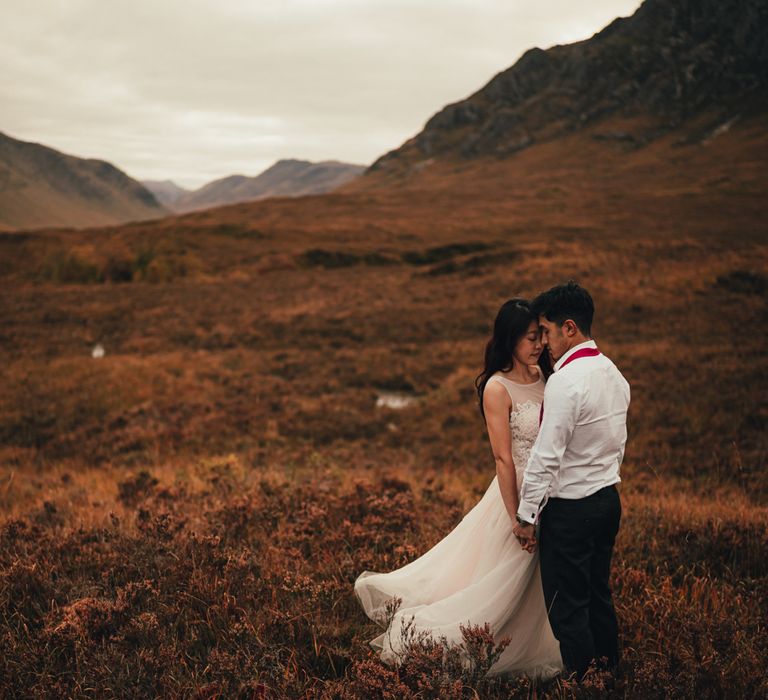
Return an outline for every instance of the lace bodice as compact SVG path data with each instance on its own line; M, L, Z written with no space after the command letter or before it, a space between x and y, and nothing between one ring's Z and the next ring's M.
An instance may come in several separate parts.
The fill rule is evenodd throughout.
M501 382L512 399L512 406L509 417L512 457L515 464L518 479L520 483L532 447L537 437L539 426L539 412L544 393L544 383L542 379L531 384L519 384L511 381L495 373L489 380Z

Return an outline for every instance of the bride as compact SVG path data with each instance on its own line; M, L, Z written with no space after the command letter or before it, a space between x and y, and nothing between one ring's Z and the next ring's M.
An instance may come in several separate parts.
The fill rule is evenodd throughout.
M461 626L488 624L496 642L509 637L511 641L491 669L490 674L522 673L534 678L550 678L563 669L560 651L547 617L535 544L526 552L513 533L524 469L537 434L545 379L551 371L547 353L543 355L538 323L527 300L517 298L504 302L495 319L492 337L486 346L484 370L475 381L495 461L496 475L482 498L446 537L413 562L388 573L363 572L355 581L355 592L368 618L390 627L370 643L387 663L397 663L402 646L401 628L410 624L410 629L456 645L462 642ZM392 601L398 597L402 602L392 617Z

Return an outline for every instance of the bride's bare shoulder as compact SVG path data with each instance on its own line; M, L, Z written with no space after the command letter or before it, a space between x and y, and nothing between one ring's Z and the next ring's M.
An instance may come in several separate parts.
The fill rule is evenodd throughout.
M489 402L495 404L509 404L511 401L508 390L503 381L491 381L499 379L498 375L494 375L488 379L483 392L483 401L487 406Z

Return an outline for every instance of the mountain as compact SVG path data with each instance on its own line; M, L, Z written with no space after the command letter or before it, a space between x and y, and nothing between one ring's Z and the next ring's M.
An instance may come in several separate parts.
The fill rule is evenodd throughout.
M543 50L536 48L527 51L512 67L496 75L484 87L466 99L447 105L430 119L419 134L377 160L366 173L404 174L418 171L435 160L509 157L525 148L580 130L606 125L604 132L594 131L594 138L617 142L626 148L641 147L664 133L689 125L695 127L688 139L703 140L720 128L727 128L744 115L765 111L768 77L768 0L646 0L631 18L619 18L588 40Z
M325 161L314 163L308 161L292 159L285 159L277 162L258 176L252 177L241 175L234 175L211 182L169 204L175 211L184 212L198 210L218 206L279 196L288 197L325 193L347 183L365 171L365 167L336 161Z
M31 228L47 226L71 226L76 227L111 224L161 217L168 213L147 189L110 163L100 160L78 158L39 144L21 141L0 132L0 228Z
M172 181L168 180L161 181L155 180L147 180L140 183L149 190L162 205L172 210L175 204L183 197L189 194L191 190L181 187Z

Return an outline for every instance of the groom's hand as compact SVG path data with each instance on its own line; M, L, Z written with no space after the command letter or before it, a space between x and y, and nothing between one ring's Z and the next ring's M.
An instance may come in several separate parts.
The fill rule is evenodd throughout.
M524 550L530 553L534 552L536 548L535 528L534 528L533 524L527 524L517 523L513 528L513 532Z

